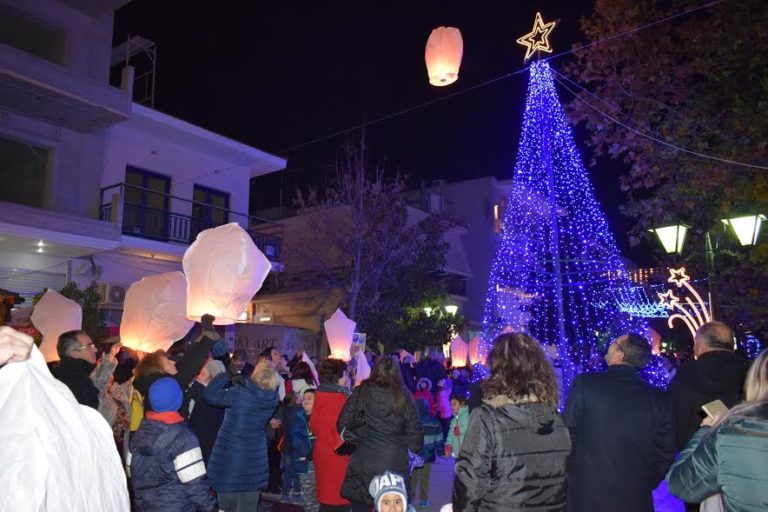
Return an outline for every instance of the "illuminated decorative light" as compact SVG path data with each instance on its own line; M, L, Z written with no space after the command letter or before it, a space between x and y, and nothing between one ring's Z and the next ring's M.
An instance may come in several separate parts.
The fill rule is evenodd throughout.
M258 320L260 322L267 322L271 321L271 317L269 316L261 316L263 317L259 317Z
M682 224L677 224L658 228L650 229L649 232L655 233L659 239L666 253L671 254L675 253L680 254L682 250L686 236L689 227Z
M764 214L739 217L728 219L721 219L726 226L731 226L735 233L739 241L742 246L756 245L761 227L762 221L767 220Z
M454 367L466 367L469 350L469 346L460 336L456 336L451 342L450 347L451 362Z
M674 284L679 288L683 288L688 293L683 302L671 289L663 293L658 292L659 304L674 313L668 317L668 327L672 328L675 320L680 320L687 326L693 338L699 327L705 323L711 321L711 316L701 296L690 284L690 278L687 274L684 266L678 269L669 268L670 276L667 281Z
M451 315L455 315L458 311L458 306L454 305L446 305L445 308L446 312Z
M357 323L350 319L338 308L331 317L323 323L331 352L330 357L348 362L351 358L350 352L354 331Z
M429 307L424 307L423 309L424 313L428 316L432 316L431 315L433 311L433 308Z
M552 53L552 48L549 41L549 36L555 27L557 22L555 21L544 23L540 12L536 12L535 18L532 30L528 33L516 40L517 43L526 47L526 53L524 59L526 61L537 51L542 51L548 53Z
M43 240L39 240L37 243L37 247L41 248L46 246Z
M457 81L463 53L463 42L460 30L453 27L438 27L432 31L428 39L425 50L425 60L430 84L438 87L449 85Z
M532 63L521 136L509 197L503 212L503 231L498 235L496 253L492 263L483 317L483 340L491 341L509 326L514 330L528 333L544 346L555 345L565 393L575 374L593 369L591 362L602 359L597 338L613 339L628 332L636 332L651 339L646 321L623 312L616 306L599 309L593 305L611 294L609 290L630 289L632 285L615 241L598 203L555 90L552 73L546 60ZM655 365L649 372L648 380L658 385L666 385ZM559 263L559 274L553 265Z

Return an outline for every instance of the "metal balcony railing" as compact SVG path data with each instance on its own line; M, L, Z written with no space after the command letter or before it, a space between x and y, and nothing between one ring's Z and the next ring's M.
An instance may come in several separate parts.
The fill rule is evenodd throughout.
M247 225L247 229L257 247L273 262L280 262L283 237L283 225L273 221L232 211L208 204L198 202L123 183L118 183L101 189L100 220L115 222L121 225L123 234L166 242L185 244L193 242L198 233L206 229L230 222L236 222ZM129 190L147 195L165 204L168 208L157 208L131 202L126 199L126 192ZM178 213L173 209L181 209L184 205L189 205L193 215Z

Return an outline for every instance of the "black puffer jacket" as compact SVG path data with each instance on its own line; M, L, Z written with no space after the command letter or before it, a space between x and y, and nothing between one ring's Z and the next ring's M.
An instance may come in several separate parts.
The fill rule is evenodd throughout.
M703 417L701 406L714 400L721 399L729 409L742 400L744 382L749 363L740 356L730 351L718 350L704 353L698 359L683 366L672 381L669 388L671 408L674 420L675 438L675 450L680 451L698 429Z
M552 406L539 402L517 404L507 397L494 397L472 412L459 457L456 462L453 496L453 510L457 512L474 511L514 511L518 510L543 511L563 511L566 507L566 469L571 447L568 431L559 415Z
M373 500L369 492L369 485L373 477L388 471L399 474L406 479L410 476L408 470L408 449L420 454L423 444L423 430L413 398L406 392L405 408L402 415L395 414L393 407L393 397L388 389L377 387L364 383L355 389L347 401L338 418L337 427L339 432L356 424L359 410L363 410L367 427L364 439L358 449L353 453L341 491L341 496L351 501L373 506Z

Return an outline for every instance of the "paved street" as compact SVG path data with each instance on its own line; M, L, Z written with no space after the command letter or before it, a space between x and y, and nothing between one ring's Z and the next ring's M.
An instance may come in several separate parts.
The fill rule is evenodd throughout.
M443 505L451 501L453 478L453 460L440 457L433 466L430 481L429 497L432 504L427 508L417 508L418 511L431 512L438 512ZM655 512L684 512L684 507L681 501L668 493L665 482L664 481L654 493ZM259 512L302 512L302 508L295 505L280 504L269 501L269 497L265 498L259 508ZM617 504L617 510L621 510L621 504Z

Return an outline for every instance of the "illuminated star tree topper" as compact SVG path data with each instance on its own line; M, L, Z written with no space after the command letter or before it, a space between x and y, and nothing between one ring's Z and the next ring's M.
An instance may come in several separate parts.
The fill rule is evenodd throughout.
M552 53L552 48L549 41L549 36L556 26L556 21L544 23L540 12L536 12L534 23L532 30L528 33L516 40L517 43L526 47L526 53L524 59L526 62L536 51L542 51L548 53Z

